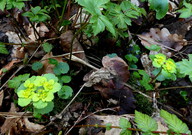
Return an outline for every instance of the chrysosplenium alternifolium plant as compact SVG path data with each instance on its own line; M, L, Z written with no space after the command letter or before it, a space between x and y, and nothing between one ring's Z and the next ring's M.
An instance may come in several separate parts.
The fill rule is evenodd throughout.
M174 61L175 60L170 59L172 58L166 59L166 56L163 54L159 53L159 54L154 55L151 57L153 66L160 69L161 75L163 75L165 79L170 79L175 80L176 78L175 73L176 75L177 70L176 69L176 65Z
M54 104L52 101L53 101L54 97L54 93L58 92L61 88L60 82L59 84L58 82L58 78L53 74L45 74L41 76L33 76L25 81L26 82L22 83L16 91L16 92L18 96L18 104L23 107L28 105L31 104L33 105L34 109L34 113L38 113L43 114L47 113L53 110Z

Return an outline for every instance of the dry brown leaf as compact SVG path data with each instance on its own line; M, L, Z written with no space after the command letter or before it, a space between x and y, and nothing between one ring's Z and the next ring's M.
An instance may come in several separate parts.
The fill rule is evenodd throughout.
M84 76L84 81L86 81L85 86L89 87L93 86L95 90L96 90L100 91L101 95L107 99L109 99L111 98L115 100L120 101L119 103L120 107L120 112L121 114L126 113L130 113L134 111L135 107L134 102L135 104L135 101L132 92L129 88L125 87L124 84L129 78L129 75L128 66L124 60L117 56L112 58L108 57L110 56L104 56L102 60L103 67L95 71L93 71Z
M108 86L110 84L106 83L113 79L119 81L115 83L120 83L125 82L129 79L129 75L128 66L126 62L118 56L111 58L108 56L104 56L102 60L103 67L96 71L93 71L84 76L84 81L86 81L85 85L88 87L91 87L93 85L100 83L100 82L105 83L104 86ZM119 84L117 84L121 86L123 85Z
M22 60L13 60L6 65L0 70L0 75L4 74L3 73L3 69L9 70L12 69L13 65L16 63L20 62Z
M26 130L32 133L40 131L45 127L42 125L33 123L28 120L28 118L23 118L23 122L26 128Z
M81 45L77 39L75 38L74 37L74 35L72 31L70 30L68 31L64 32L66 33L61 34L60 39L60 43L63 48L63 51L68 52L70 52L71 48L71 43L72 41L73 40L72 49L72 52L83 51L84 51ZM81 53L77 54L73 54L76 56L80 58L85 61L87 61L85 54L86 53ZM74 41L73 39L74 38Z
M52 52L51 52L49 53L48 53L45 55L44 56L41 60L42 60L41 63L43 64L43 68L37 71L39 75L40 74L53 73L53 68L56 67L52 64L50 64L48 58L52 58L53 56ZM59 62L63 62L62 57L56 57L53 59L55 59Z
M37 22L36 24L35 22L34 28L35 26L36 31L39 33L39 36L37 35L34 30L32 26L30 25L32 24L25 25L24 28L26 30L28 37L32 40L30 41L35 41L40 38L38 37L40 36L41 37L45 37L46 33L50 32L49 31L49 30L44 23L39 23L39 27Z
M33 123L29 121L27 117L32 116L32 115L30 112L29 114L24 112L20 112L17 114L15 105L14 104L13 102L11 105L11 108L9 112L5 115L3 116L6 116L6 119L4 123L1 128L1 132L2 134L6 133L10 135L25 134L29 134L29 132L32 133L40 131L40 130L45 127L42 125Z
M141 34L143 35L138 35L138 36L141 41L141 42L144 46L148 46L148 47L154 44L161 46L161 53L163 53L169 57L173 54L169 51L176 51L176 52L182 49L183 47L183 46L187 45L187 41L180 35L174 34L170 34L170 32L165 28L161 29L161 30L157 28L152 28L151 27L150 32L146 33ZM153 52L151 51L151 53L155 53Z
M12 59L23 59L25 57L25 53L26 53L24 49L24 47L16 47L18 48L14 48L12 51L11 55Z
M158 127L157 131L161 131L166 132L169 130L165 123L164 123L162 118L160 117L155 117L154 119L157 121ZM165 134L161 134L159 135L163 135Z
M10 118L6 119L4 123L1 128L1 132L2 134L7 133L11 134L11 135L14 133L12 132L17 133L18 129L17 128L17 123L16 122L21 118L16 117L18 118ZM14 103L12 103L11 106L11 108L9 112L16 112L16 109Z
M149 58L148 54L142 54L140 59L143 66L145 70L148 75L152 76L152 72L154 69L152 65L152 62Z

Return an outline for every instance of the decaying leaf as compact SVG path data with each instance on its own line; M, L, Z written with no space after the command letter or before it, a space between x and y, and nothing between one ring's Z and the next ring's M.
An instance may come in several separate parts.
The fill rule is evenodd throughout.
M152 72L154 69L152 65L152 62L149 58L148 54L142 54L141 58L140 59L143 66L145 70L148 75L152 76Z
M25 31L26 29L27 34L31 41L35 41L40 38L38 37L40 36L41 37L45 37L45 36L47 32L48 34L49 30L44 23L40 23L38 27L38 25L36 22L34 26L36 30L39 34L39 36L37 34L33 28L30 24L24 26Z
M111 98L121 102L119 102L119 104L121 108L120 109L120 113L128 113L132 112L135 108L134 102L135 102L133 95L130 89L126 87L125 87L123 83L127 82L129 78L129 75L128 66L124 60L117 56L110 58L109 56L105 56L102 60L103 67L95 71L93 71L84 76L84 81L86 81L85 86L89 87L93 86L95 90L99 90L102 96L106 98L106 99L110 99Z
M14 64L20 62L22 60L13 60L10 62L1 69L0 70L0 75L4 74L3 73L3 70L8 70L12 69Z
M54 69L55 65L49 63L49 58L52 58L53 56L52 52L51 52L49 53L48 53L45 55L44 56L41 60L42 60L41 63L43 64L43 68L37 71L39 75L40 74L53 73L53 67ZM55 59L59 62L63 62L62 57L56 57L53 59Z
M70 52L71 48L71 44L73 40L72 48L72 52L84 51L81 45L77 39L73 37L75 36L73 35L72 31L68 30L70 31L66 31L65 33L61 34L60 39L60 43L63 48L64 51L66 52ZM87 61L85 54L81 52L82 53L74 54L74 55L80 58L85 61Z
M87 125L95 125L95 124L107 126L105 125L110 123L113 126L119 126L119 121L121 117L126 118L128 120L130 120L130 118L134 118L132 116L128 115L118 116L114 115L102 116L98 115L94 115L90 117L89 117L86 122ZM82 127L79 132L81 134L79 135L83 135L83 133L87 133L85 134L89 135L94 135L92 134L97 135L120 135L121 129L115 128L113 128L109 130L105 130L105 132L103 132L102 128L98 128L90 127L91 128L86 128L86 131L85 132L84 131Z
M23 118L23 120L22 121L26 128L26 130L32 133L37 132L44 128L44 126L39 124L35 124L35 123L29 121L28 118Z
M9 112L8 114L7 112L7 116L6 119L1 128L1 133L4 134L6 133L11 135L18 134L27 134L37 132L41 130L41 129L45 127L42 125L33 123L28 120L28 118L23 115L16 115L17 111L16 113L16 108L14 104L14 103L11 104L11 108ZM15 112L15 116L13 115ZM25 114L24 112L23 114ZM31 115L32 117L32 114Z
M158 117L153 118L157 121L158 127L157 131L161 131L166 132L169 130L167 126L163 121L163 118L159 117ZM163 135L165 134L161 134L159 135Z
M139 39L140 39L142 44L149 47L154 44L161 46L161 53L163 53L169 57L171 57L172 54L171 51L175 51L177 52L183 48L183 46L187 45L187 41L180 35L174 34L170 34L170 32L165 28L161 29L161 30L157 28L152 28L151 27L150 32L146 33L141 34L143 35L138 35ZM154 52L153 51L149 52L154 54Z
M17 128L16 120L17 121L20 119L18 117L16 118L6 119L4 123L1 128L1 132L2 134L7 133L12 134L12 132L18 133L13 130L17 130L15 131L19 130ZM11 107L11 108L9 112L16 112L16 109L14 104L12 102Z

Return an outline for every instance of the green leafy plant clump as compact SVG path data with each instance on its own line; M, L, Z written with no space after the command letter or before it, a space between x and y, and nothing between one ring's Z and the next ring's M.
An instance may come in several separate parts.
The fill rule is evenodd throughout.
M168 130L163 132L161 131L157 131L159 124L157 124L157 120L147 115L137 111L135 111L135 117L134 122L135 120L135 125L136 125L138 129L135 129L131 128L131 124L126 118L122 117L120 117L119 124L119 128L121 128L122 129L120 133L120 135L132 135L132 130L137 131L143 132L142 133L142 135L157 135L161 133L166 134L177 134L175 135L182 134L191 134L191 132L185 123L182 122L177 116L166 111L162 109L161 111L160 109L160 116L164 121L167 125L168 126ZM113 127L111 123L107 123L106 125L106 129L109 130L111 130L111 127Z
M16 92L18 96L18 105L22 106L23 107L32 104L35 113L37 113L44 114L49 112L52 111L53 107L54 107L54 103L52 102L54 98L54 93L58 92L61 88L61 86L58 82L58 78L55 75L51 74L45 74L41 76L33 76L20 85L18 89L16 89Z
M152 62L153 66L157 68L153 73L156 75L157 75L157 80L163 81L163 80L167 79L176 80L177 67L176 64L173 59L169 58L168 60L164 54L159 53L159 54L154 55L150 55L150 57L152 60Z

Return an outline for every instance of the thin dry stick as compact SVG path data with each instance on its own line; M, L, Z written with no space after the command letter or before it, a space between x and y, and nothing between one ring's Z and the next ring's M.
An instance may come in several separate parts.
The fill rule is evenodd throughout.
M10 78L0 87L0 92L4 86L8 83L8 81L14 77L16 73L18 73L21 69L25 67L25 65L21 65L11 76L12 77L8 77Z
M57 118L61 119L62 117L62 116L68 108L76 98L85 86L85 82L81 87L80 89L73 98L64 109L63 109L59 115L56 115Z
M43 59L39 60L41 61L48 60L50 58L56 58L60 57L69 56L71 54L69 53L65 53L65 54L53 56ZM75 51L77 52L72 52L72 54L84 53L84 51Z
M106 108L104 109L98 110L88 115L81 119L80 118L82 117L79 117L79 118L74 124L67 132L67 133L64 134L67 135L76 125L77 124L82 121L95 114L99 112L105 111L109 111L109 110L113 111L116 109L112 108ZM79 121L79 119L80 119L80 120Z

